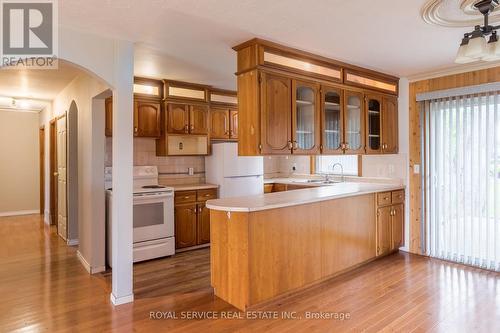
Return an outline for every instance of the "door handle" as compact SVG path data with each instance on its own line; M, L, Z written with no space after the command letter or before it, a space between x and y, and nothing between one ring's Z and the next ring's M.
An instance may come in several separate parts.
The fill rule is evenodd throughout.
M53 175L54 176L58 176L59 175L58 172L54 172Z

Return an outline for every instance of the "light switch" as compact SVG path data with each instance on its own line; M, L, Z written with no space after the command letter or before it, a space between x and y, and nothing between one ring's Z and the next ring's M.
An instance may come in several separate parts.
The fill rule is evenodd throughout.
M414 164L413 169L414 174L420 174L420 165L418 164Z

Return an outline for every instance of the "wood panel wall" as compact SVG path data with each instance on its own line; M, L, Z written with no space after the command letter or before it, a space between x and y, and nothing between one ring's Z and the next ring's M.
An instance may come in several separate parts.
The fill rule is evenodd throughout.
M409 115L410 122L409 127L410 161L409 165L410 197L410 241L409 248L412 253L422 254L425 247L421 240L421 226L423 222L421 218L422 202L421 174L413 174L413 166L417 164L421 165L422 172L421 149L421 125L419 108L416 99L416 94L421 93L470 86L500 81L500 66L492 68L464 73L423 80L410 83L409 90Z

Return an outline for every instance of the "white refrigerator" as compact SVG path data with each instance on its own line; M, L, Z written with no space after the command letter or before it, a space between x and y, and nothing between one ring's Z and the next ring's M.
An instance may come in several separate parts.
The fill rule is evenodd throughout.
M263 194L263 176L264 170L263 161L263 157L256 157L238 156L238 148L237 143L223 142L225 143L216 143L212 144L212 155L206 157L205 162L206 182L219 185L219 197L222 198Z

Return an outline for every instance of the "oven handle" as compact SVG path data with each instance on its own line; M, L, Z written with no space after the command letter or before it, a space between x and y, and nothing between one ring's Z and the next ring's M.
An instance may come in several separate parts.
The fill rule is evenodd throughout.
M138 194L134 195L134 199L160 199L164 198L173 197L173 193L171 192L167 193L151 194Z

